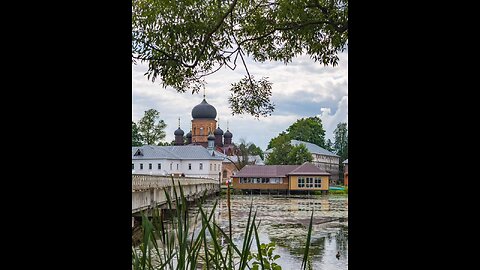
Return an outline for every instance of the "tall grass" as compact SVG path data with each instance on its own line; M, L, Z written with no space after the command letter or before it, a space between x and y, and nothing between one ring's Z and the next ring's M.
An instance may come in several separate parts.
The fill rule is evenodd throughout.
M169 193L165 190L167 201L168 209L175 214L171 221L167 222L162 211L154 210L150 221L146 216L142 216L142 243L137 247L132 246L132 269L136 270L155 269L179 270L212 269L232 270L257 269L270 269L279 270L283 268L272 261L281 257L277 255L273 256L274 242L267 245L260 243L258 233L260 222L256 220L257 212L253 212L253 200L250 206L249 213L241 246L237 246L233 241L232 236L229 187L227 191L227 200L229 224L228 232L226 232L215 222L214 215L217 205L216 201L209 212L202 207L202 200L198 205L198 211L194 220L193 228L190 232L190 223L187 208L187 202L181 185L178 184L179 195L174 187L174 200L170 197ZM309 249L312 229L313 213L312 212L305 251L300 269L311 268L309 261ZM258 251L257 255L250 252L254 239ZM220 237L226 238L226 247L220 244ZM253 263L249 263L252 259L256 259ZM175 186L172 176L172 182Z

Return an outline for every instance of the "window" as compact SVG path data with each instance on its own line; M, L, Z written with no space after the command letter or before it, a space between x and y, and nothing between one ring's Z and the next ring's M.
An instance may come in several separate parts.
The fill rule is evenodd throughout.
M225 169L223 172L223 178L226 178L227 176L227 172Z
M204 129L202 126L200 129L200 135L204 135Z
M192 167L190 162L188 165L188 169L191 170L191 166Z
M161 163L158 163L158 170L161 170Z
M141 162L140 166L140 170L143 170L143 164Z
M173 163L170 163L170 170L172 170L172 167Z
M312 188L313 186L313 178L311 177L307 177L306 180L306 187L308 188Z
M200 163L199 165L199 169L202 170L203 170L203 163Z
M210 172L212 169L212 164L210 164Z
M133 171L135 167L133 163L132 164L132 169Z
M217 168L217 164L214 164L214 169L216 172Z
M301 178L298 178L298 188L304 188L305 186L305 180L302 176Z
M149 166L149 170L152 170L152 164L150 162Z
M315 180L315 188L321 188L321 178L320 177L316 177Z
M179 164L177 162L176 166L176 169L179 170Z

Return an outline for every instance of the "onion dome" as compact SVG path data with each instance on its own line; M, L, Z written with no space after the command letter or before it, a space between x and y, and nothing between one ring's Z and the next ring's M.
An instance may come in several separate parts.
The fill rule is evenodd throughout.
M179 127L176 131L175 129L174 135L177 136L183 136L184 135L184 131Z
M215 136L211 133L210 133L207 139L210 141L211 140L215 140Z
M186 135L186 138L192 138L192 134L190 130Z
M193 119L204 118L211 119L215 119L217 115L217 112L215 108L211 105L207 103L205 99L203 99L203 101L199 104L195 106L192 110L191 114Z
M224 134L224 138L232 138L233 136L233 135L227 128L227 130Z
M223 135L224 133L222 129L221 130L219 126L214 132L214 135Z

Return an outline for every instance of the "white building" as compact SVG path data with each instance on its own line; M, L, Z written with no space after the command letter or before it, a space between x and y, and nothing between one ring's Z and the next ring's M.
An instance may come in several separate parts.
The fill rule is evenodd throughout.
M178 175L185 174L185 176L208 178L218 179L222 171L222 164L223 158L213 154L204 147L200 145L157 146L147 145L137 147L132 147L132 174L172 175L170 174Z

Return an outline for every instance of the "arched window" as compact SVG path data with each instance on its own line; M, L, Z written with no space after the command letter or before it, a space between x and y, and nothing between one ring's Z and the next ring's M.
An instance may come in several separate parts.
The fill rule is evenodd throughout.
M204 135L204 128L202 127L200 127L200 135Z

